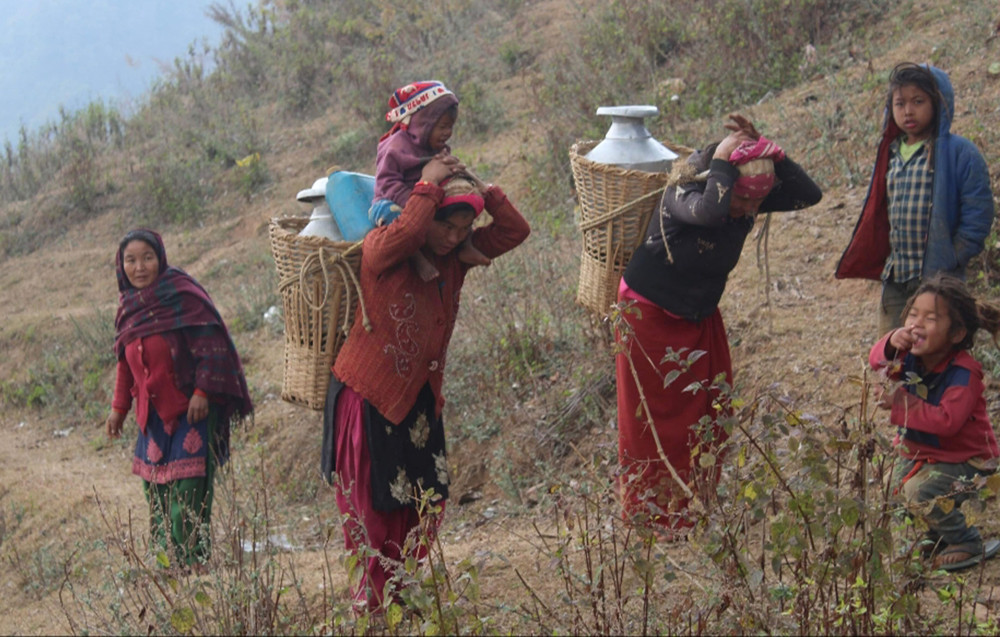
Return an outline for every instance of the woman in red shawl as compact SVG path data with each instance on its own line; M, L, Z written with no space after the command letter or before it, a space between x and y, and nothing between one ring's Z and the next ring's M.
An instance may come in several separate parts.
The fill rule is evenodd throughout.
M816 204L822 196L819 187L781 148L758 133L751 122L739 115L731 115L730 134L722 141L695 152L686 162L676 161L657 213L651 219L645 240L626 267L618 297L626 306L617 334L620 351L616 359L622 504L627 517L651 524L664 539L681 538L694 521L685 513L690 499L697 490L713 493L718 476L714 451L727 435L721 423L730 412L724 388L732 385L732 368L725 328L718 306L729 274L736 265L757 213L796 210ZM697 463L704 471L692 471L692 455L704 453ZM702 387L696 391L688 389L695 382Z
M210 527L214 472L228 459L230 424L252 414L253 409L238 353L219 314L205 290L185 272L168 264L161 236L150 230L139 229L128 232L120 243L115 261L120 303L115 320L117 375L111 411L105 423L108 437L119 438L125 417L135 398L138 429L132 472L141 477L149 506L152 538L171 563L203 570L210 553Z

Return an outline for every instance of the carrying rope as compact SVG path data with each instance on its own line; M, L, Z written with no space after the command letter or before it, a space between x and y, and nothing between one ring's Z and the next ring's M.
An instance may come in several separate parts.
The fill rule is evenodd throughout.
M279 281L278 288L281 293L290 286L298 284L299 288L298 292L306 304L314 311L322 311L329 299L331 285L329 268L333 268L340 277L347 296L347 308L351 308L351 293L356 294L362 315L362 323L365 330L371 332L371 325L359 282L347 257L361 248L363 241L358 241L342 252L328 249L322 246L305 257L297 275L288 276ZM309 291L311 278L319 274L323 277L323 298L317 303ZM352 318L350 311L346 311L342 318L341 331L345 333L349 331Z
M661 240L669 263L673 264L674 260L672 254L666 234L664 222L664 216L659 209L654 211L658 218L661 235Z
M683 161L675 161L666 184L659 192L664 192L670 188L678 188L685 185L693 183L703 183L707 181L708 172L696 173L694 167L685 160ZM654 212L658 217L659 226L661 234L661 240L669 263L674 264L674 259L669 244L664 223L664 216L658 207Z
M771 286L771 281L769 263L769 235L771 223L771 213L763 213L765 218L764 222L757 235L756 252L758 271L764 275L765 306L768 310L769 324L769 331L773 332L773 318L770 294Z
M661 196L666 187L661 187L654 190L624 204L610 211L604 213L594 218L580 224L581 231L586 231L595 228L624 214L629 208L655 196Z

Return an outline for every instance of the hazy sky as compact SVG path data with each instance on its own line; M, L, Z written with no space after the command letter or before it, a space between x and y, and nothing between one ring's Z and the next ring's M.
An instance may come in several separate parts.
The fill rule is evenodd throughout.
M125 103L141 96L160 73L159 61L169 64L177 57L186 55L189 45L204 38L214 46L218 41L222 29L204 14L213 0L0 0L0 144L5 137L15 142L21 123L34 130L47 121L58 119L59 104L75 111L98 98ZM251 0L242 0L234 6L244 7Z

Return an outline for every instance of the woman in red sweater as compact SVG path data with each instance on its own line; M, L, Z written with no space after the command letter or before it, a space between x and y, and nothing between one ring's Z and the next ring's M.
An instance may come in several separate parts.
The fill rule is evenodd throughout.
M383 595L398 564L406 556L421 555L411 534L422 522L417 506L430 489L441 505L448 494L448 472L442 414L442 386L447 348L454 328L462 288L469 265L458 260L456 248L470 235L475 248L492 260L523 242L530 232L528 224L499 188L459 176L465 169L454 156L438 156L427 163L399 219L374 229L364 238L360 285L372 328L368 331L356 320L336 360L324 413L323 473L336 486L338 508L344 517L345 545L351 553L368 546L361 559L364 575L354 592L358 610L381 610ZM424 281L407 259L419 249L441 274L431 281ZM492 223L473 230L473 221L484 207L491 215ZM426 529L433 534L437 522L431 518Z
M141 477L150 510L151 536L171 565L203 571L210 552L210 525L214 470L228 459L230 423L250 415L253 409L238 353L219 314L205 290L183 270L168 266L162 238L150 229L129 231L120 243L115 263L120 296L116 320L115 352L118 359L115 393L105 428L110 439L120 437L125 417L135 399L138 434L131 472Z

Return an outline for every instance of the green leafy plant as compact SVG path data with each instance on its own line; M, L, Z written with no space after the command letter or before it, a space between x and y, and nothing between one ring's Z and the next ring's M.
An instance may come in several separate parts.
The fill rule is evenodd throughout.
M203 162L169 153L165 153L148 161L142 180L145 203L140 215L147 223L156 224L167 222L179 223L197 221L208 210L210 187L204 176L208 169Z

